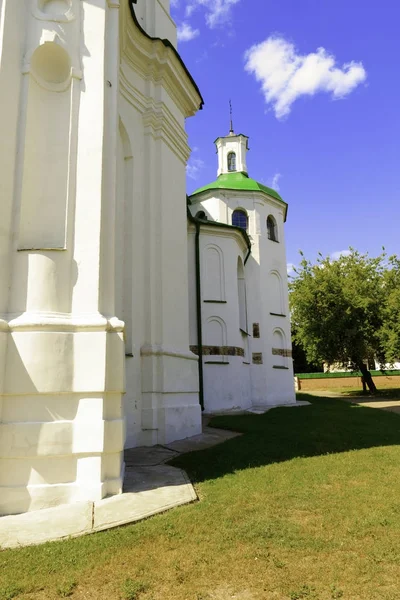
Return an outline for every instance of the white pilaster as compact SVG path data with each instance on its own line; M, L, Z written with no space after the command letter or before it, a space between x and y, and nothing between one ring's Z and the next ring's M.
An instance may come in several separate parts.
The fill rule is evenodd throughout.
M2 27L7 33L1 49L0 82L7 98L10 136L2 137L0 170L5 221L4 234L0 235L0 272L9 282L10 295L0 297L0 378L0 450L0 515L13 514L80 500L96 500L122 491L124 430L122 411L122 394L124 390L124 358L123 325L114 315L114 251L115 159L118 87L118 2L114 0L74 0L63 3L51 0L45 3L33 0L28 4L5 0ZM43 193L57 181L64 182L47 210L36 195L39 186L43 186ZM59 119L59 138L55 136L51 121L54 115ZM36 120L32 118L36 106L42 107ZM60 157L56 164L51 165L53 153ZM16 172L15 182L10 180L9 172ZM30 185L35 176L38 186Z

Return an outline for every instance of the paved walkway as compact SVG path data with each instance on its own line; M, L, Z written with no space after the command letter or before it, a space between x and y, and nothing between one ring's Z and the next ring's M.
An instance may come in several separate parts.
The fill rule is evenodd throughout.
M240 435L235 432L216 429L205 426L202 434L164 446L160 446L129 449L125 451L125 473L123 494L114 496L95 502L81 502L0 518L0 549L11 548L41 543L83 535L138 521L177 506L197 501L197 495L185 471L165 464L169 460L183 453L206 448Z
M347 402L355 404L366 407L375 408L384 410L400 414L400 400L393 400L379 399L367 397L352 398L346 397L342 397L341 399Z
M335 398L354 404L356 404L361 406L379 409L400 414L400 389L399 392L399 400L388 400L384 398L372 397L368 395L364 396L351 397L344 394L323 390L325 391L309 391L304 393L316 396Z
M214 446L227 440L242 435L236 432L208 427L207 424L210 419L204 416L203 423L203 432L198 435L171 443L164 446L158 446L134 448L125 450L125 461L127 473L140 467L150 467L163 464L175 457L188 452L199 450Z
M166 464L171 459L181 454L210 447L241 435L240 433L207 427L209 417L204 416L203 421L203 432L199 435L162 446L135 448L125 450L125 473L123 493L96 502L90 501L81 502L0 518L0 549L31 545L83 535L138 521L177 506L189 503L197 500L197 495L185 471ZM266 412L274 407L256 407L250 412L261 413ZM289 406L303 406L310 403L303 401Z

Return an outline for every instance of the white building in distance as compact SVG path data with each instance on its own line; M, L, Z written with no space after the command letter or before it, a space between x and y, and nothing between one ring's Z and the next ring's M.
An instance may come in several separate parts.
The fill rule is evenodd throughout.
M176 50L176 27L169 14L169 0L5 0L0 0L0 132L0 515L16 514L83 500L93 501L121 492L124 476L123 447L163 444L201 432L201 402L209 413L292 402L294 398L287 299L286 268L283 225L287 207L278 194L247 177L247 137L232 135L217 140L219 155L219 180L191 195L189 216L185 188L185 168L190 153L184 122L202 106L201 94Z
M216 181L195 191L189 198L191 217L189 224L190 339L193 351L199 354L202 379L200 387L201 399L206 411L212 413L263 407L275 404L286 404L294 402L293 376L284 231L287 206L277 192L250 178L247 172L248 139L244 134L236 135L231 125L230 135L216 139L218 158L218 177Z

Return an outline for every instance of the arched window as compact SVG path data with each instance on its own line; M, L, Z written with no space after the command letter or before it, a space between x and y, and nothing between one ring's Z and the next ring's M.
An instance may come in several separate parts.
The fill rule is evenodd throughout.
M248 224L248 218L246 213L242 210L238 209L233 212L232 217L232 225L242 228L246 230L247 230Z
M268 239L278 242L277 227L276 221L275 220L273 216L269 215L267 219L267 225Z
M228 171L233 172L231 171L236 171L236 154L233 152L229 152L227 157L228 167Z

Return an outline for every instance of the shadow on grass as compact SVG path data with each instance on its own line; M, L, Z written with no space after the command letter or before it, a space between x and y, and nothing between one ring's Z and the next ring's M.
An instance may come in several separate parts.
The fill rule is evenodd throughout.
M355 399L361 398L365 401L377 402L382 401L382 402L390 400L400 400L400 388L381 388L383 389L378 389L377 393L373 395L367 393L360 390L342 390L341 395L346 398Z
M298 457L309 457L368 448L400 444L400 415L355 405L335 399L318 397L301 394L301 399L311 401L311 406L295 408L277 408L262 415L247 414L243 415L219 416L212 419L210 426L240 432L245 434L208 449L189 453L172 460L169 464L185 469L194 483L217 478L236 471L286 461Z

